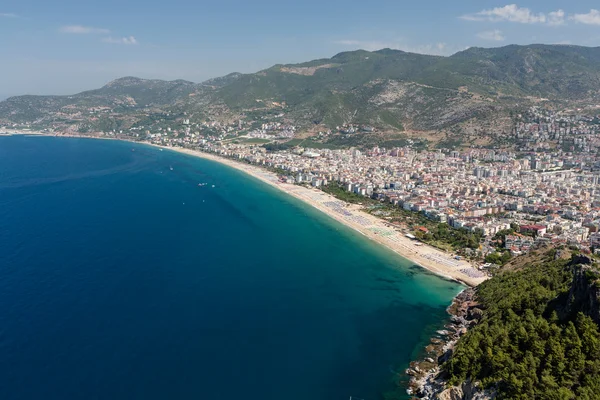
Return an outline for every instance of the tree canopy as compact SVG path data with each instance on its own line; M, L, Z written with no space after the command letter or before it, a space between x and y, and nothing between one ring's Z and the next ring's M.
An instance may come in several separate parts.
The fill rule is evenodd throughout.
M569 292L573 277L568 260L546 260L538 265L531 265L520 271L503 273L484 283L478 289L477 298L484 310L483 319L459 340L451 358L442 367L450 376L450 384L458 384L468 379L482 382L484 387L497 389L499 399L600 399L600 333L598 325L588 316L580 312L568 320L560 320L558 316L559 299L564 298Z

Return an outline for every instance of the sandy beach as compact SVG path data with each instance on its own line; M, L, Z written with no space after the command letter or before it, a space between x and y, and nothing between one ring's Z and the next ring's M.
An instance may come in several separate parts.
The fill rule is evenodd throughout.
M262 168L204 152L176 147L162 146L141 142L156 147L174 151L214 161L231 167L241 171L292 196L317 209L339 222L351 228L372 240L433 273L448 279L461 282L469 286L476 286L489 278L476 269L469 263L463 260L456 260L445 252L433 247L410 239L396 229L390 226L385 221L360 210L360 206L348 204L334 197L315 188L310 188L280 182L277 175ZM9 131L8 134L22 134L44 136L55 136L39 132L27 132ZM122 140L114 138L102 138L74 135L61 135L58 137L76 137L115 140Z
M277 175L258 167L210 154L183 148L155 146L214 161L231 167L244 172L308 204L347 226L359 232L370 239L386 247L394 252L431 272L448 279L455 280L470 286L476 286L489 278L465 261L455 259L443 251L407 238L403 233L399 232L384 221L378 218L360 210L360 206L350 205L317 189L279 182Z

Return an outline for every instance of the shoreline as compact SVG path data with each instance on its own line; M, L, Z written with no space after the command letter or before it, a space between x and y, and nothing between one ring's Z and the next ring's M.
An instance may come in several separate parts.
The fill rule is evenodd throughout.
M480 393L479 388L467 381L459 387L448 387L448 377L442 369L442 364L451 357L458 342L471 328L479 323L483 314L476 300L476 288L469 288L462 291L454 298L452 303L447 309L449 320L442 330L437 331L430 339L429 345L425 347L424 354L419 358L411 362L404 374L409 377L407 393L414 399L450 398L452 393L466 388L472 393Z
M178 147L158 145L143 141L135 141L117 138L107 138L91 136L67 134L50 134L39 132L13 132L5 132L9 135L21 135L83 138L125 141L173 151L191 156L208 160L222 164L247 174L289 195L318 210L340 223L413 263L440 277L472 287L475 287L489 278L477 270L469 263L463 260L456 260L443 251L423 243L416 246L414 241L404 236L404 234L389 226L385 221L365 212L361 211L359 206L346 203L318 189L310 189L302 186L280 182L278 176L274 173L253 165L240 162L206 152Z
M285 193L322 212L328 216L417 265L443 278L450 280L472 287L477 286L489 278L485 276L477 277L468 275L468 273L476 274L480 273L467 262L451 258L447 253L426 244L415 246L415 242L389 226L382 220L360 210L360 206L348 204L318 189L310 189L302 186L280 182L276 174L253 165L240 162L208 153L184 148L164 146L143 142L139 142L155 147L174 151L180 153L216 162L230 167L247 174Z

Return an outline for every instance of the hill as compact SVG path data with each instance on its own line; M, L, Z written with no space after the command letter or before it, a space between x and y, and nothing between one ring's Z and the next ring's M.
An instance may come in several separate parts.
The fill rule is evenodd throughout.
M38 127L68 128L86 131L104 130L107 126L127 129L133 126L148 126L162 114L199 121L209 120L226 121L241 119L265 120L274 114L283 114L286 122L299 127L302 132L332 129L348 124L372 126L384 136L389 133L425 135L432 140L485 142L511 129L511 112L534 102L557 102L578 104L597 101L600 91L600 48L556 45L540 45L520 46L513 45L493 49L471 48L448 57L432 56L387 49L371 52L362 50L340 53L332 57L299 64L278 65L252 74L235 73L198 84L181 80L167 82L129 77L118 79L99 89L68 96L14 96L0 103L0 124L28 124ZM103 117L95 115L99 108L114 121L109 123Z
M524 265L519 261L477 288L475 296L476 304L471 304L469 314L476 315L476 325L460 338L442 366L444 377L453 387L446 389L440 398L469 394L466 398L557 399L599 399L600 388L600 271L596 262L586 256L574 255L569 257L570 251L553 249L539 254Z

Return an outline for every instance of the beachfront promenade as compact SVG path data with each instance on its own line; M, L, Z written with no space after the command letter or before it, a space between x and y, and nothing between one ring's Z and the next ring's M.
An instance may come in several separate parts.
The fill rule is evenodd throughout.
M419 243L406 237L402 232L388 226L387 222L360 210L360 206L350 205L332 196L317 189L279 182L278 175L255 166L239 162L207 153L176 147L167 147L168 149L218 162L229 166L244 172L312 206L345 225L359 232L370 239L384 246L416 264L440 276L459 281L474 287L489 278L464 260L456 260L448 254L431 246Z

